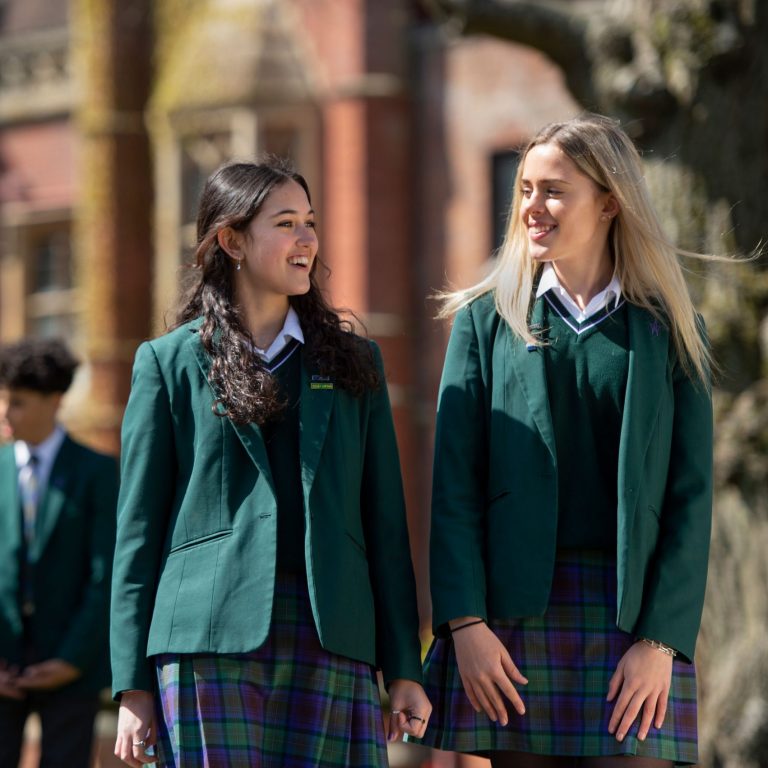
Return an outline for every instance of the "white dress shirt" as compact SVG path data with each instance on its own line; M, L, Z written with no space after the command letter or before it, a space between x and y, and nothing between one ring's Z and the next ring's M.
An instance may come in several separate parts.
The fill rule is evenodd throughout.
M24 441L19 440L14 442L14 448L17 470L21 470L29 461L30 456L33 452L37 456L38 462L36 471L37 481L41 496L47 486L52 468L57 455L66 435L65 429L57 424L54 430L47 438L37 445L31 445Z
M267 349L262 349L258 347L254 346L255 350L264 361L268 363L272 361L287 345L293 338L304 345L304 337L298 315L293 307L289 307L282 329L280 331Z
M594 296L583 311L562 285L551 263L545 263L540 281L537 290L536 297L538 298L551 289L560 301L578 323L583 323L590 317L608 306L613 302L613 308L618 307L621 297L621 284L615 273L608 285Z

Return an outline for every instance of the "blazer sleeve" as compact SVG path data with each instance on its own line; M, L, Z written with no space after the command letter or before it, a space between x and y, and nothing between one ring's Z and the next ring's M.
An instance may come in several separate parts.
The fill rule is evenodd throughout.
M692 661L703 608L710 541L713 493L713 417L710 384L688 374L678 361L673 368L674 409L671 454L665 495L660 517L660 533L656 551L646 579L641 612L636 628L637 636L658 640L674 648L688 661Z
M79 608L73 617L59 647L58 656L81 670L88 670L94 662L102 658L108 642L110 582L115 535L115 521L118 486L118 474L115 460L106 456L91 456L90 463L90 473L85 502L90 523L88 544L89 576Z
M382 383L372 395L365 440L361 495L361 502L370 576L375 604L377 666L381 668L385 683L398 679L422 680L415 582L412 565L399 458L394 425L379 347L371 343Z
M439 637L447 634L447 621L464 616L475 616L487 619L485 570L483 552L488 455L486 408L487 395L482 370L479 334L470 304L456 315L448 344L438 399L433 477L430 547L430 568L434 631Z
M154 691L154 675L146 654L148 637L155 596L157 575L173 497L176 460L169 395L155 352L148 342L139 347L135 358L131 390L122 426L121 484L118 502L117 525L111 608L111 651L114 695L129 689Z

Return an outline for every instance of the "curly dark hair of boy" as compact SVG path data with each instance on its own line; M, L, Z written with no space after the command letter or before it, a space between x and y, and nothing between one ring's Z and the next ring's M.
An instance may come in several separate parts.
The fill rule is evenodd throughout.
M0 348L0 386L16 389L29 389L43 394L64 393L69 389L79 363L62 340L53 338L38 339L34 338L27 338Z
M233 162L222 165L207 181L200 199L197 223L198 236L193 267L201 273L177 315L173 328L202 315L200 339L211 360L209 380L217 396L212 410L216 415L228 417L235 422L264 424L279 414L284 407L276 381L254 349L253 339L244 325L234 298L234 262L218 244L217 233L225 227L244 232L274 189L290 181L297 182L311 199L307 182L283 159L271 158L263 163ZM305 353L312 368L355 397L382 384L370 345L354 333L352 325L327 303L317 282L317 271L320 260L316 258L310 276L310 289L307 294L288 297L298 315L305 338Z

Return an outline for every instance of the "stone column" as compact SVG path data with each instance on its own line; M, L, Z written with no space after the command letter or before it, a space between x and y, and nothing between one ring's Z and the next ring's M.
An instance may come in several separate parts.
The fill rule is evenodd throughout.
M77 120L82 140L79 167L82 178L81 196L75 216L75 238L76 280L80 287L82 328L90 377L90 396L74 428L103 449L115 452L119 449L119 430L123 409L129 391L131 365L136 345L150 334L152 241L151 234L152 180L149 144L144 115L150 89L152 45L152 0L71 0L73 40L78 78L82 91Z

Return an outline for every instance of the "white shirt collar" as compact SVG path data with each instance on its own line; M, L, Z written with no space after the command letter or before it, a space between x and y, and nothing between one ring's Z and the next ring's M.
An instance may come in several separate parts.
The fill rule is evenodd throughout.
M24 441L19 440L14 442L14 447L17 466L22 466L27 463L32 452L34 452L42 464L54 458L65 437L65 430L60 425L56 425L52 433L41 442L34 446Z
M583 311L562 285L551 263L545 263L543 268L542 275L537 288L536 298L540 297L549 290L553 291L575 320L581 323L613 302L613 307L617 306L621 298L621 286L618 277L615 273L607 286L593 297Z
M255 351L267 362L273 360L287 345L293 338L302 344L305 342L298 315L293 307L289 307L283 326L281 330L267 349L262 349L258 347L254 347Z
M14 442L14 449L17 468L21 468L27 464L32 452L38 457L38 468L37 473L41 486L45 486L60 448L66 436L63 426L57 425L51 434L39 444L32 446L26 442L19 440Z

